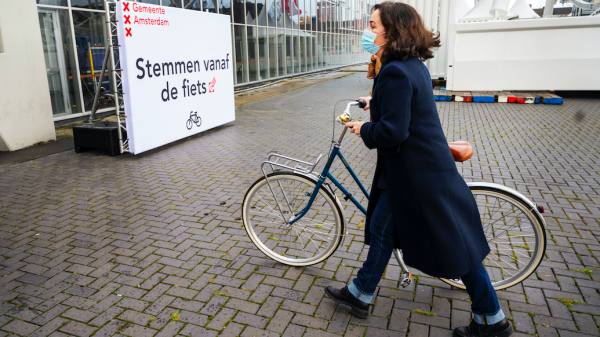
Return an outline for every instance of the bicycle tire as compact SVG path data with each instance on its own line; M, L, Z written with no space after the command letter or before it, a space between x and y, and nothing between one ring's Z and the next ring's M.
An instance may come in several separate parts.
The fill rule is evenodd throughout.
M484 262L495 290L505 289L520 283L532 274L538 267L542 261L546 247L546 239L545 224L543 218L536 210L536 206L519 193L503 186L486 183L474 183L468 184L477 202L482 218L482 222L491 250ZM528 230L526 224L519 219L518 215L515 216L518 233L531 233L529 234L509 234L510 227L505 229L492 216L498 212L502 215L509 209L499 203L495 203L497 210L490 214L486 211L488 202L492 197L507 203L512 207L511 212L515 213L515 207L531 225L531 231ZM449 279L439 278L444 282L460 289L466 289L459 279ZM510 266L519 268L519 263L526 264L522 261L518 261L521 257L528 262L524 267L513 275L508 271ZM511 265L512 261L508 262L501 258L507 256L515 260L515 264ZM488 217L492 223L486 227L486 221ZM534 243L535 247L531 252L529 248ZM497 224L498 232L492 225ZM500 242L496 239L507 240L506 242ZM534 241L528 238L533 234ZM507 224L506 220L502 220L503 224ZM486 197L484 201L479 196ZM501 236L506 232L506 237ZM507 254L512 251L512 255Z
M345 228L343 213L337 200L324 184L309 211L305 216L289 227L283 220L273 197L272 202L263 200L271 191L264 176L253 183L246 193L242 206L242 217L245 229L249 237L257 248L268 257L280 263L292 266L309 266L323 261L332 255L337 249L343 240L343 235ZM282 187L281 182L286 182L288 188L290 181L296 181L300 187L294 187L299 193L304 194L312 192L316 185L317 181L309 176L292 172L277 172L267 175L275 193L287 191ZM307 256L304 258L294 258L296 252L300 254L299 246L304 246L302 235L307 239L306 248L312 242L319 252L313 256L308 256L310 252L304 251ZM310 195L302 195L308 197L299 200L297 194L292 200L281 207L296 207L291 213L295 213L302 209ZM321 252L321 246L315 242L325 241L326 232L331 232L331 238ZM318 207L317 199L319 203L324 200L323 206L329 205L330 209L315 209ZM326 221L319 218L334 220L334 225L330 229ZM292 231L296 232L299 240L293 240ZM262 204L255 197L260 192L264 193L260 197ZM308 228L318 222L316 229ZM273 221L266 221L260 222L262 217ZM267 236L269 227L274 232ZM319 215L316 221L312 217ZM285 241L288 236L290 240ZM280 246L278 241L282 241ZM318 237L313 240L314 236Z
M202 120L200 116L197 116L197 118L195 122L196 126L199 127L202 125Z
M187 129L190 130L191 130L192 126L193 126L191 118L187 120L186 125Z

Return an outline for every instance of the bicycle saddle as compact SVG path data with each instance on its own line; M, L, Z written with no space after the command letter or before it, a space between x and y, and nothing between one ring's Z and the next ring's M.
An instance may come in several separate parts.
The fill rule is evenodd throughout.
M471 146L468 142L464 141L458 141L454 142L449 142L448 144L454 159L457 162L463 162L471 158L473 154L473 150Z

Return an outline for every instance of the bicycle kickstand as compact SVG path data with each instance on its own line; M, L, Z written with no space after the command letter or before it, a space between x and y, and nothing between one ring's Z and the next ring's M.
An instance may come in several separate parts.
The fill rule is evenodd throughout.
M393 253L402 270L400 278L400 285L403 289L404 288L408 287L412 282L412 275L408 269L402 258L400 251L401 250L395 249L394 249Z

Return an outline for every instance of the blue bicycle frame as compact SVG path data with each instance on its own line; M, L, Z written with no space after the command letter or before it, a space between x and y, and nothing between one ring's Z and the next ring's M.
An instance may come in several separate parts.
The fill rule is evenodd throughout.
M307 206L298 213L294 215L294 218L288 223L289 225L293 224L305 215L311 207L326 178L330 179L336 187L340 189L344 195L344 200L349 200L360 210L366 215L367 211L358 201L329 171L336 157L339 157L342 162L367 199L370 198L369 194L342 154L339 147L347 130L345 127L338 141L334 143L333 149L325 166L318 180L314 190L309 199Z

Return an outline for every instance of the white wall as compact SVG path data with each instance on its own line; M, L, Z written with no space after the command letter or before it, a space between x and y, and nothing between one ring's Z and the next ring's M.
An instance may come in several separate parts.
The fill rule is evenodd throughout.
M36 4L36 0L0 0L0 76L0 151L12 151L32 145L39 142L54 140L55 135L51 104Z
M447 89L457 91L476 90L480 91L487 90L600 90L600 42L600 16L592 17L552 18L474 23L456 23L455 49L450 61L453 71L449 72Z

